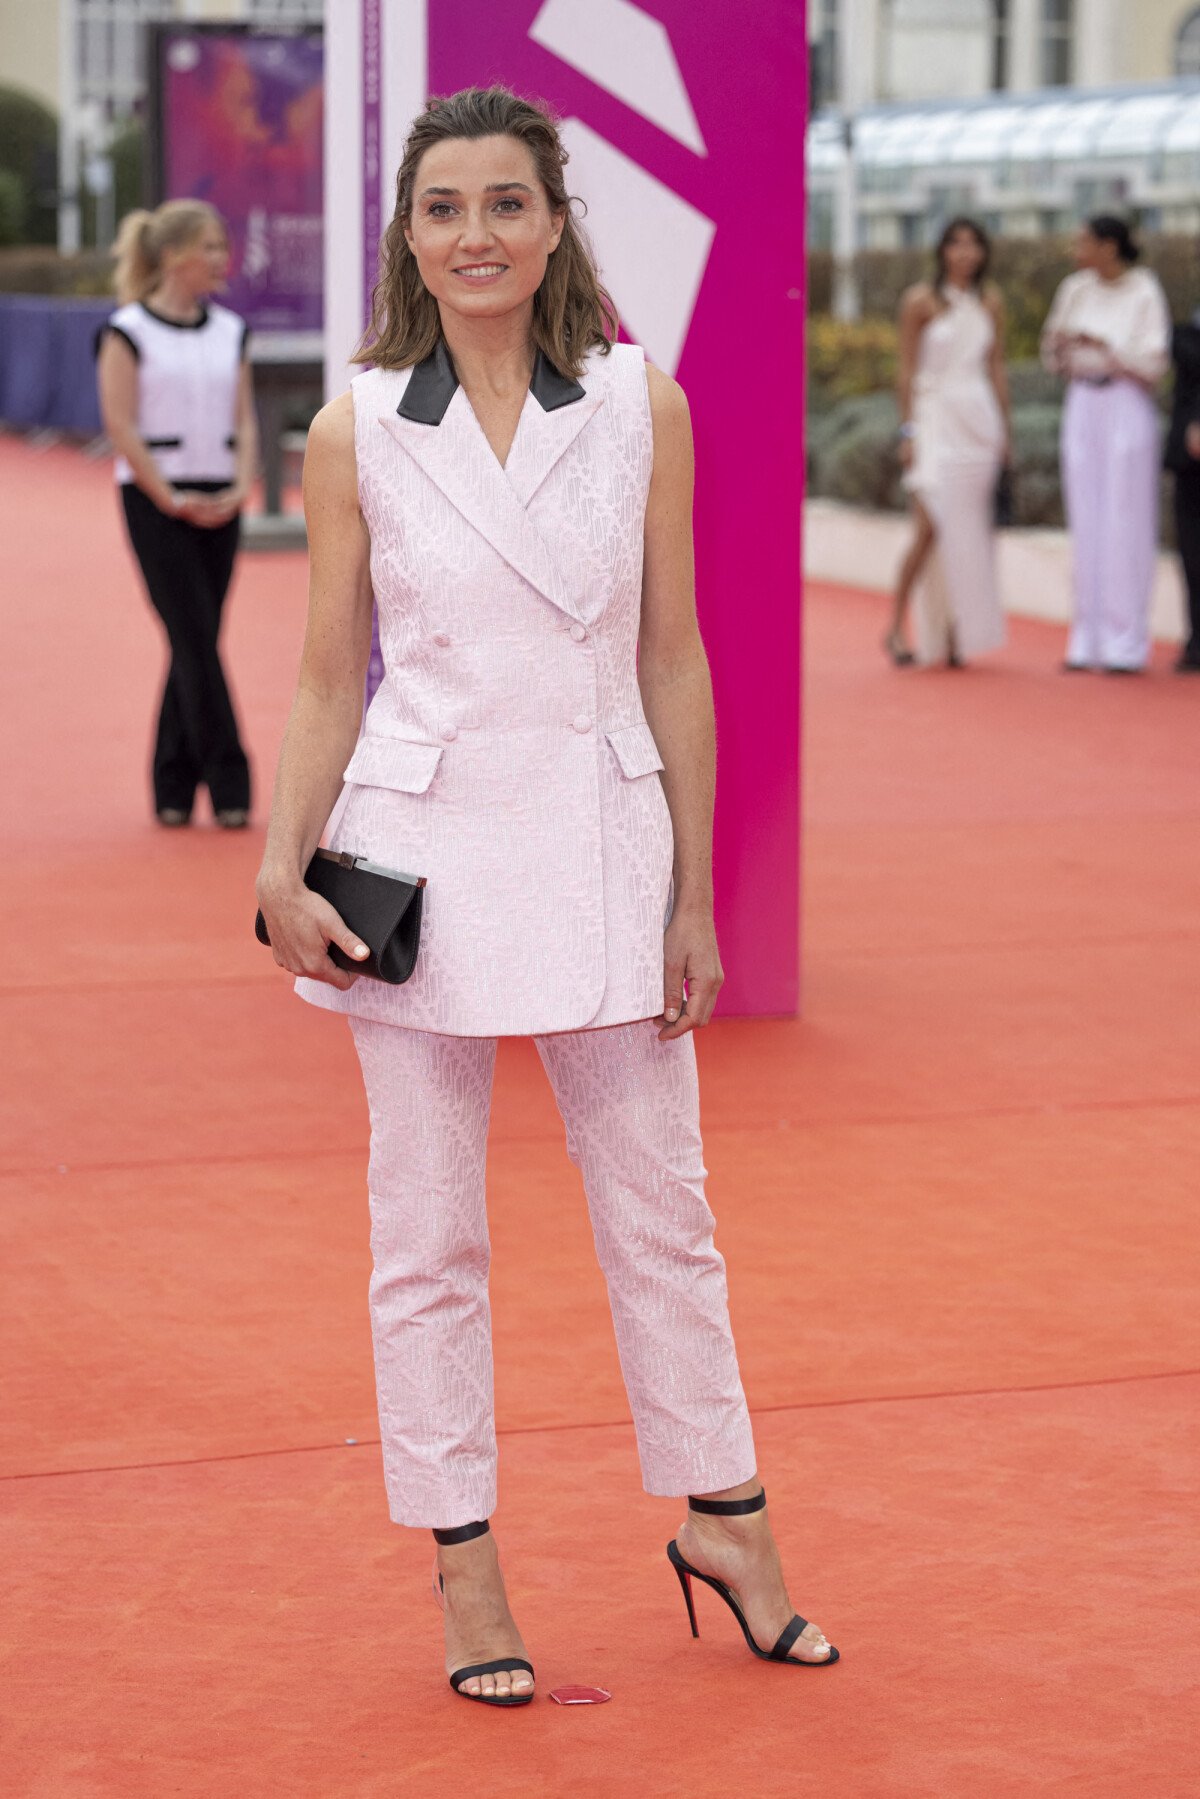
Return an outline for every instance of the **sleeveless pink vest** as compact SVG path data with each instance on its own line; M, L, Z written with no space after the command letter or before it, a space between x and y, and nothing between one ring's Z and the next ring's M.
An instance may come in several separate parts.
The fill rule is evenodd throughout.
M636 677L645 509L652 462L652 433L643 353L618 344L608 356L591 354L580 382L570 382L540 357L506 466L493 453L443 350L413 371L371 370L353 381L359 500L371 537L371 568L386 672L345 775L348 792L331 845L426 881L421 949L411 981L399 988L360 978L348 993L303 979L296 990L317 1005L407 1027L459 1035L536 1035L622 1023L662 1012L663 932L669 909L673 846L659 755L642 709Z

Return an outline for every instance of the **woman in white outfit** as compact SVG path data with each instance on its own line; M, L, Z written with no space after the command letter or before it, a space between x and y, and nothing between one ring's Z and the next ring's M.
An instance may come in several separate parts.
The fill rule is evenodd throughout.
M692 592L691 434L683 392L633 345L613 343L615 321L562 185L565 153L549 116L499 87L430 100L406 140L364 372L313 421L304 471L311 562L310 619L297 696L285 738L259 895L277 961L300 976L304 998L350 1016L371 1112L372 1314L385 1475L394 1520L435 1531L450 1683L468 1700L527 1705L535 1680L505 1594L489 1518L497 1502L484 1161L497 1037L534 1036L585 1183L649 1491L689 1497L687 1518L667 1552L691 1611L692 1582L708 1583L732 1608L756 1656L805 1667L834 1665L838 1652L790 1606L769 1524L728 1318L725 1275L704 1193L693 1031L708 1021L722 979L711 908L712 697ZM303 877L344 781L347 792L329 831L331 849L425 879L420 947L411 981L394 987L346 972L367 950ZM374 597L386 674L358 734Z
M1001 645L1005 627L995 577L993 532L995 488L1008 454L1009 398L1003 351L1003 305L997 288L986 280L991 244L981 225L960 217L947 224L938 243L935 280L908 289L901 302L899 388L901 453L916 529L898 578L894 614L883 646L897 666L944 661L953 666ZM921 576L917 657L908 646L906 624L910 600Z
M1065 510L1073 541L1074 613L1064 668L1071 671L1100 667L1112 674L1131 674L1143 669L1149 652L1149 618L1158 531L1160 424L1152 392L1168 368L1172 322L1163 289L1151 271L1134 267L1139 253L1128 226L1118 218L1098 215L1081 228L1074 243L1077 272L1060 284L1042 336L1044 365L1068 380L1062 427L1062 464Z

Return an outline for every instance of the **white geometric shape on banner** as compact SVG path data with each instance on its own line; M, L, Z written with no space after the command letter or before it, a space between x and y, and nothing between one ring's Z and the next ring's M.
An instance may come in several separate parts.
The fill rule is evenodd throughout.
M664 24L627 0L546 0L529 31L531 37L697 154L708 154Z
M610 290L628 333L667 374L674 375L684 347L716 229L715 223L578 119L570 118L561 126L561 137L570 157L566 177L569 191L584 197L588 210L584 225L593 242L605 286Z

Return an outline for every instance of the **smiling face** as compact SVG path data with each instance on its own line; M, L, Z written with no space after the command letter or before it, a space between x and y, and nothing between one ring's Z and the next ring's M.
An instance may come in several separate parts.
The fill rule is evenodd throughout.
M412 214L404 233L426 287L440 305L468 318L497 317L528 305L544 278L548 258L559 242L564 219L552 211L529 150L520 141L503 135L476 139L448 139L431 147L422 157L414 178Z
M230 255L228 239L221 223L214 219L186 244L165 250L163 257L163 271L197 300L224 286L229 271Z

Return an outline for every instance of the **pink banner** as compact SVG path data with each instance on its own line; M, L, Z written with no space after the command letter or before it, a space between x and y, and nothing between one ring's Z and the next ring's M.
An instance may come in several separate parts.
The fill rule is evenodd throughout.
M717 912L727 979L721 1010L738 1014L792 1014L799 1000L800 513L803 471L803 159L806 59L804 12L797 0L659 0L650 8L622 0L488 0L429 0L429 88L434 94L496 79L551 103L564 119L569 189L583 196L605 278L621 311L624 333L682 382L691 402L697 449L696 541L700 619L713 670L718 721Z

